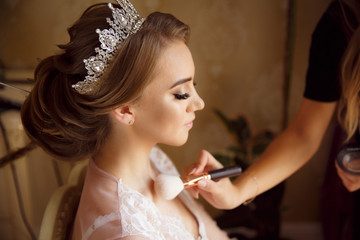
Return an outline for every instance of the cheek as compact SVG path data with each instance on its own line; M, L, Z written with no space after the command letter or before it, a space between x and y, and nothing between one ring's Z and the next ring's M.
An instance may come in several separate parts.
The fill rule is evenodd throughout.
M153 141L164 144L174 146L180 146L184 144L187 140L188 136L188 130L185 126L186 116L186 112L183 105L173 101L172 103L167 102L167 104L162 103L158 102L150 106L148 104L147 108L146 113L141 116L142 117L141 121L140 134Z
M185 102L175 101L172 96L165 96L162 98L144 98L139 110L138 115L134 118L138 118L139 122L141 122L141 128L143 128L150 132L160 134L160 135L177 134L178 130L181 130L182 126L185 126L186 108Z
M177 122L181 121L182 114L181 109L178 105L175 104L165 103L154 106L155 118L158 122L158 123L163 125L164 127L166 126L170 127L171 125L175 125L178 123Z
M186 110L185 106L185 102L179 101L174 100L173 98L169 97L170 98L165 98L155 104L152 109L154 113L153 117L153 121L155 121L156 126L165 134L171 134L176 135L180 129L180 132L185 125Z

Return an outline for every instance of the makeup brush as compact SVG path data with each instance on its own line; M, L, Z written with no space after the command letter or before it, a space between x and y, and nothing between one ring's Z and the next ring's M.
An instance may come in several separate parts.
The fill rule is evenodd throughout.
M156 193L160 195L163 198L167 200L171 200L175 198L183 189L192 187L197 185L197 182L203 179L216 180L227 177L231 177L240 175L242 171L242 168L238 166L231 166L203 173L204 174L193 176L176 176L163 174L159 174L155 180L155 189Z

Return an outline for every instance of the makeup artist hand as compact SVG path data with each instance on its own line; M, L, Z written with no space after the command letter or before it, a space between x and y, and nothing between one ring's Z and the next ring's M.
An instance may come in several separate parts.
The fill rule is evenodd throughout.
M337 172L342 181L342 182L345 187L349 192L353 192L359 189L360 189L360 176L352 174L350 174L344 171L340 168L336 162L335 163L335 167L336 165Z
M192 188L186 189L193 197L198 198L199 192L206 201L207 201L213 206L219 209L229 209L233 208L237 206L233 200L232 202L231 196L236 196L238 191L236 187L232 184L229 178L224 178L217 181L209 180L200 180L197 186ZM198 175L202 173L221 168L224 166L214 158L209 152L205 150L200 150L197 163L189 165L184 171L185 175Z

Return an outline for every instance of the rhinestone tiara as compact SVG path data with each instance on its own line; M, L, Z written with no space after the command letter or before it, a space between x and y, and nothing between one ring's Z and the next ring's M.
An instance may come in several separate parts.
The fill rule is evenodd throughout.
M109 8L112 10L113 21L109 18L106 19L111 28L101 30L97 28L95 32L99 34L100 49L99 47L95 48L96 55L83 60L87 71L87 75L84 80L78 82L72 86L79 94L91 94L96 87L97 83L103 74L117 50L126 39L131 35L136 33L140 28L145 19L140 17L133 5L127 0L115 0L120 5L122 9L114 8L112 4L108 3Z

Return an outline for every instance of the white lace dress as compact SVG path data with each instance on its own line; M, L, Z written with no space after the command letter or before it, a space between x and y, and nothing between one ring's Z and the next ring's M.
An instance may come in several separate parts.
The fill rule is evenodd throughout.
M93 161L90 161L80 202L74 225L73 240L92 240L119 239L127 237L137 237L141 239L158 240L194 240L194 236L186 229L180 216L169 216L162 214L152 201L137 191L123 184L121 179L117 179L98 168ZM199 240L213 239L219 240L228 238L225 232L221 231L216 224L204 210L190 196L185 190L178 196L184 204L192 213L196 218L199 228ZM168 157L158 148L156 147L151 150L150 158L160 173L166 173L174 175L178 175L176 168Z

